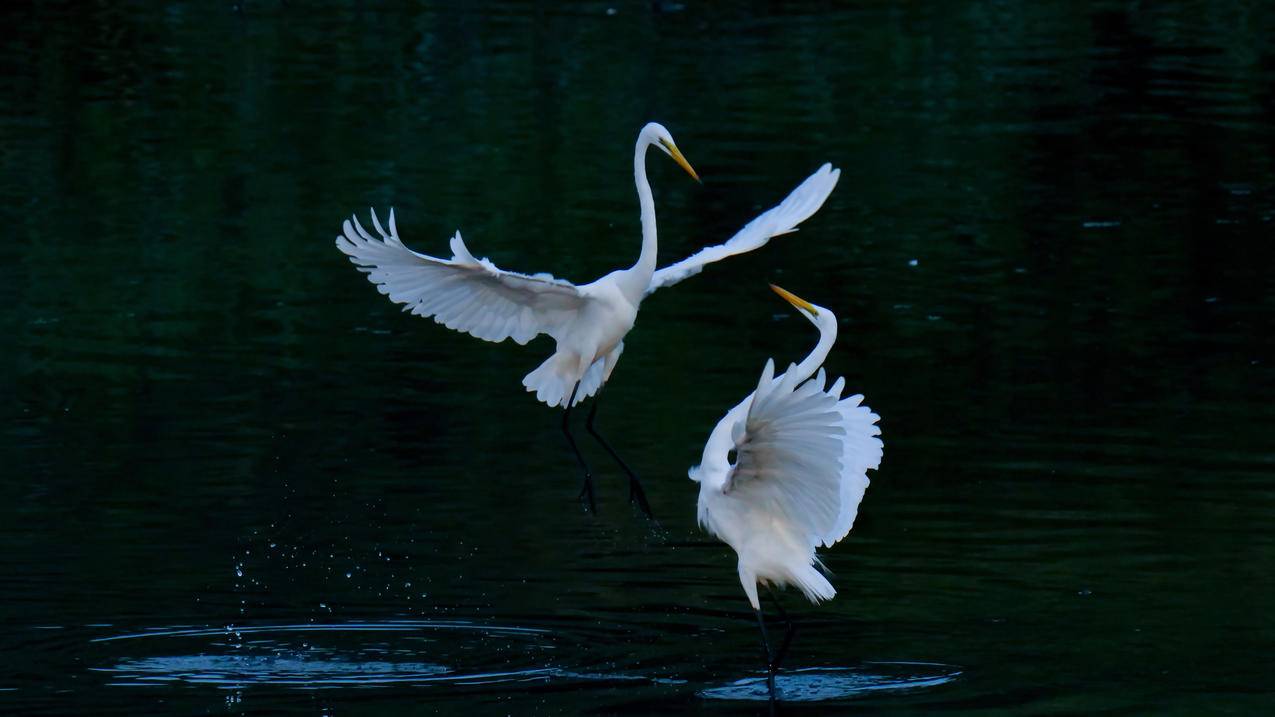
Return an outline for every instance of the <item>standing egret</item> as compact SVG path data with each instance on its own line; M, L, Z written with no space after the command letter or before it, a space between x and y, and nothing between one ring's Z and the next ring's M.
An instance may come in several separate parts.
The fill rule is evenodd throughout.
M654 203L645 168L646 150L653 145L668 155L698 182L698 177L662 124L649 123L640 131L634 151L633 170L641 212L642 244L638 261L630 268L614 271L591 283L580 286L543 274L528 275L505 271L469 252L458 230L450 241L451 260L433 257L407 249L398 237L392 209L386 232L373 211L372 224L380 238L374 238L355 218L345 221L336 245L383 294L412 313L487 341L499 342L509 338L522 345L542 333L556 340L556 352L523 379L524 386L550 407L564 406L562 430L585 475L581 495L595 511L591 473L569 429L570 407L598 392L608 379L623 350L623 339L633 327L641 300L656 289L676 283L699 272L706 264L763 246L771 237L792 231L820 208L838 180L839 171L826 164L797 187L782 203L754 219L724 244L709 247L676 264L657 270L657 234ZM630 477L630 496L649 517L650 508L637 477L593 426L598 401L594 401L585 426Z
M822 364L836 340L837 320L834 314L773 285L773 289L818 327L821 337L808 357L776 377L774 359L768 360L755 391L726 413L710 434L699 465L689 470L689 477L700 484L697 521L705 529L732 547L738 555L738 577L758 620L773 694L773 678L793 635L793 629L770 586L796 585L813 604L836 596L834 588L816 566L823 567L814 551L821 546L832 546L848 534L869 481L865 470L878 468L882 454L878 416L862 404L862 394L841 399L844 377L827 387ZM764 584L789 627L779 651L771 650L758 597L758 583Z

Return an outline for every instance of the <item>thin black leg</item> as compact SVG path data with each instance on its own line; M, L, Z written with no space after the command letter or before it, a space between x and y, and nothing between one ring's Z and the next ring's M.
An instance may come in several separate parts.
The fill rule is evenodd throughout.
M756 609L755 612L760 632L767 668L773 672L773 655L771 650L763 615L761 609Z
M588 465L579 450L569 428L569 420L571 412L579 386L578 381L573 388L564 413L561 426L562 431L584 474L584 482L578 499L587 499L587 505L590 511L596 513L596 506L592 478Z
M764 587L765 587L772 602L781 619L786 623L791 624L791 620L779 601L778 597L773 588L768 582Z
M775 687L775 676L777 668L774 662L762 611L756 608L755 612L757 619L761 636L767 668L767 682L770 701L773 709L773 704L776 698Z
M782 607L776 594L771 586L767 583L766 588L774 606L781 618L786 624L786 631L783 640L779 649L774 655L772 661L773 669L778 669L787 653L788 649L797 630L797 626L795 622L791 620L786 612Z
M630 489L629 498L630 502L636 502L644 514L649 518L653 518L653 514L640 481L636 475L616 452L609 443L596 429L594 423L601 395L600 390L591 407L586 420L586 429L602 446L628 476Z

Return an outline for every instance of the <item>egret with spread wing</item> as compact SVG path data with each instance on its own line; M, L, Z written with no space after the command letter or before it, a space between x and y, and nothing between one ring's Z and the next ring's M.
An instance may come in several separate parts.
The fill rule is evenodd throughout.
M642 128L634 150L633 168L640 209L642 244L639 259L632 267L614 271L591 283L578 285L543 274L528 275L501 270L488 260L475 258L457 232L451 240L451 259L436 258L410 250L400 241L391 209L387 230L372 213L373 236L354 218L346 221L336 244L383 294L410 312L487 341L498 342L510 338L523 345L541 333L554 338L557 351L523 379L524 386L546 405L566 408L561 428L585 475L581 496L595 509L591 474L569 430L571 407L598 392L610 376L623 350L623 339L633 327L641 300L656 289L678 282L701 271L706 264L763 246L773 236L789 232L819 209L836 184L840 172L825 164L792 192L782 203L757 217L724 244L707 248L676 264L657 271L657 235L654 202L646 175L645 154L651 145L665 152L698 182L695 171L679 151L667 129L655 122ZM587 429L630 476L630 495L649 516L651 512L637 477L594 428L597 400L586 421Z
M730 410L710 434L699 465L689 470L689 477L699 483L698 520L701 526L731 546L738 555L738 576L759 623L771 680L793 636L792 622L778 651L770 649L758 596L758 585L797 586L812 603L833 598L836 592L821 571L815 548L834 545L848 534L869 481L865 470L878 468L882 453L878 416L861 403L863 395L840 398L846 382L840 377L829 387L822 364L836 340L837 320L833 313L772 285L774 289L820 329L820 338L812 353L777 377L773 359L767 362L755 391Z

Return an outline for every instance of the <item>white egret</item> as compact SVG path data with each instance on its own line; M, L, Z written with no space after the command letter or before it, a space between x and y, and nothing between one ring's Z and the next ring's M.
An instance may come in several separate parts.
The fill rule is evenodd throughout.
M640 131L634 151L633 170L641 212L642 245L638 261L629 268L614 271L591 283L578 285L543 274L528 275L501 270L488 260L474 258L457 231L450 241L451 259L433 257L407 249L399 238L391 209L387 233L373 211L372 224L379 237L373 237L355 218L345 221L336 245L383 294L412 313L487 341L498 342L510 338L522 345L542 333L556 340L556 352L523 379L525 388L548 406L564 406L563 432L585 475L581 496L595 509L591 473L568 428L571 407L598 392L609 378L623 350L623 339L634 325L640 303L649 293L698 273L706 264L763 246L771 237L791 231L819 209L838 181L839 171L826 164L797 187L782 203L752 220L724 244L709 247L676 264L657 270L657 234L654 203L645 168L646 150L653 145L668 155L698 182L698 176L675 144L667 128L651 122ZM638 479L592 425L597 407L596 400L586 422L587 428L630 477L630 497L650 516L650 510Z
M793 635L792 622L778 652L771 649L758 597L758 583L766 585L782 617L787 620L770 586L796 585L813 604L836 596L834 588L818 568L823 566L814 552L820 546L830 547L848 535L869 482L865 471L878 468L882 454L878 416L862 403L863 395L840 398L846 382L840 377L829 387L822 365L837 337L837 320L834 314L773 285L773 289L820 329L819 343L807 357L776 377L774 359L768 360L755 391L726 413L710 434L699 465L689 470L689 477L699 483L698 522L705 529L732 547L738 555L738 575L744 591L756 614L766 654L771 682Z

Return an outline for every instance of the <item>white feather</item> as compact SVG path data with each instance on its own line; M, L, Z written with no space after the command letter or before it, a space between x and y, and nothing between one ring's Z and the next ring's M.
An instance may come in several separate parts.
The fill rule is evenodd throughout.
M450 241L453 257L449 260L414 252L403 245L398 235L391 209L388 233L383 228L373 210L373 227L381 237L375 238L364 229L355 217L343 223L343 235L336 238L336 245L391 301L405 305L405 309L418 316L431 317L438 323L488 341L497 342L510 338L523 345L541 333L557 338L586 301L585 295L573 284L544 275L534 276L501 270L488 260L475 258L465 245L458 231Z
M789 194L781 203L755 218L723 244L708 247L685 259L655 272L646 291L648 295L658 289L675 284L700 272L705 265L764 246L772 237L796 231L796 227L815 213L821 207L836 185L841 171L825 163Z
M700 524L732 547L738 553L741 584L754 609L758 609L757 581L797 586L813 603L832 598L836 590L817 569L816 548L835 544L850 531L868 483L866 470L878 468L882 453L876 414L861 404L862 395L840 398L846 382L840 377L830 385L822 368L810 379L835 341L836 319L829 310L819 307L810 316L822 331L818 347L799 365L790 365L785 373L775 377L773 360L766 363L755 391L728 412L709 435L701 463L689 472L700 484L698 511Z
M523 379L524 387L550 406L566 406L574 390L577 402L596 393L609 377L621 352L621 342L634 325L642 298L659 286L669 285L698 272L703 264L764 245L771 236L788 231L817 210L835 184L839 172L825 165L778 206L754 220L724 245L707 249L687 260L657 273L657 237L654 202L646 176L645 157L648 148L655 145L667 152L674 143L666 128L651 122L642 129L634 148L634 179L640 206L642 249L638 262L628 269L614 271L588 284L577 286L545 274L521 274L500 269L487 259L475 257L457 231L450 241L452 258L445 259L411 251L399 239L394 213L390 212L387 231L373 211L371 218L376 238L353 217L345 222L335 244L382 293L412 313L488 341L499 342L511 338L521 345L544 333L556 340L556 351Z
M824 533L821 539L822 546L830 547L845 537L853 527L861 501L870 482L866 474L866 470L879 468L883 453L883 443L878 437L881 431L877 425L880 417L869 408L861 405L864 396L858 394L839 400L838 405L841 424L845 431L841 454L840 505L838 515L831 530ZM838 397L844 380L838 378L837 390L829 392Z

